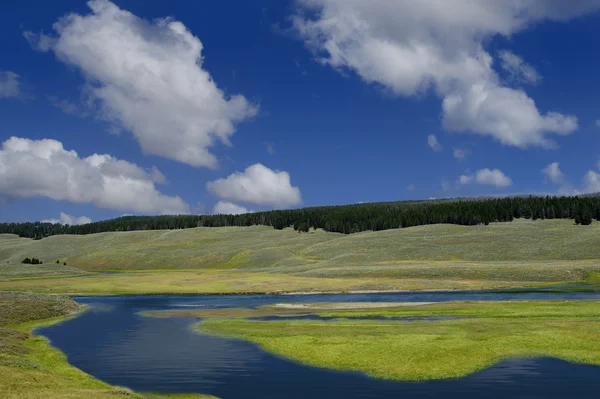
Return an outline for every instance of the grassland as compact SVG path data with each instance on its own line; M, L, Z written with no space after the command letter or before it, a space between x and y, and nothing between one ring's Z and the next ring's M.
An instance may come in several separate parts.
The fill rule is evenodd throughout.
M4 399L55 399L59 398L114 399L127 397L134 399L198 399L211 397L192 394L176 395L139 394L123 388L114 387L95 379L69 364L63 354L49 345L46 339L32 335L29 331L34 327L59 321L82 310L81 306L69 298L40 294L14 293L0 293L0 396Z
M253 321L215 318L203 321L197 328L203 332L246 340L257 344L267 351L305 364L338 370L361 372L377 378L413 381L462 377L505 359L531 357L554 357L574 362L600 365L600 301L514 301L510 302L460 302L410 307L358 309L348 310L327 310L328 305L317 306L317 315L347 317L336 322L314 321ZM452 316L466 318L455 320L398 322L382 320L359 320L351 318L363 316L396 317L425 316ZM263 309L275 314L289 313L290 309L277 308ZM196 315L200 317L211 317L199 310ZM227 317L244 315L233 311Z
M301 234L290 229L280 231L267 227L232 227L158 231L115 232L81 236L53 236L38 241L9 235L0 235L0 290L27 290L90 294L113 293L248 293L310 291L421 290L473 289L528 287L561 283L600 280L600 222L588 226L576 226L569 220L518 220L511 223L498 223L482 226L433 225L375 232L365 232L348 235L315 231ZM18 263L25 257L39 257L45 264L36 268ZM67 267L54 264L56 259L67 263ZM102 274L108 271L116 271L123 274Z

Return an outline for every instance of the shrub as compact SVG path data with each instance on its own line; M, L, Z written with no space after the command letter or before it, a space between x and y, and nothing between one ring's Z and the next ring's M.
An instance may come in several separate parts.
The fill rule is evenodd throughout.
M27 257L20 263L25 264L31 264L32 262L30 258Z

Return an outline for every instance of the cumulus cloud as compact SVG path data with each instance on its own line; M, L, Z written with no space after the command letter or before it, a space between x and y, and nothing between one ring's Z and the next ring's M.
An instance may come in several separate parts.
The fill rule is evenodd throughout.
M92 221L91 219L85 216L77 217L61 212L59 219L55 219L43 220L42 223L47 223L67 225L81 225L91 223Z
M504 174L501 170L497 169L491 170L487 168L478 170L474 175L461 175L459 178L459 184L463 185L467 185L473 183L484 185L490 185L494 186L498 188L504 188L508 187L512 185L512 179Z
M189 207L180 197L168 196L159 192L154 184L164 182L164 176L155 168L147 171L132 163L118 159L106 154L94 154L83 159L74 151L67 151L59 141L49 139L37 140L12 137L3 143L0 153L0 195L10 198L21 198L42 197L79 203L90 203L101 208L133 211L154 214L180 214L189 212Z
M542 172L550 182L559 186L557 193L560 195L576 195L584 193L596 193L600 192L600 174L594 170L588 170L583 177L581 184L573 184L570 180L561 170L558 162L553 162L543 169ZM598 166L600 169L600 164Z
M318 61L341 71L352 71L368 83L374 83L399 96L411 96L432 90L442 99L443 125L447 130L490 136L504 144L524 148L531 146L552 147L556 145L550 136L571 134L579 126L576 117L555 112L542 113L523 90L505 87L493 67L493 58L484 48L486 40L496 35L509 36L530 26L534 23L546 20L563 21L600 9L600 0L587 0L571 3L559 1L479 0L411 0L405 1L383 0L299 0L300 7L293 19L293 28L315 53ZM525 65L524 60L519 69L521 77Z
M600 173L590 170L585 174L584 179L584 192L589 193L595 193L600 192Z
M219 179L215 181L207 183L207 189L218 197L227 201L248 203L278 207L287 207L296 205L301 202L301 194L299 188L291 185L289 172L272 170L259 163L247 167L244 172L237 172L224 179Z
M461 185L465 185L470 184L473 180L473 176L471 175L461 175L459 178L459 182Z
M501 61L502 68L507 72L512 80L516 82L535 84L541 80L541 77L533 67L527 63L519 56L508 50L503 50L499 52L499 57Z
M543 169L542 168L542 172L552 183L557 184L561 184L565 183L565 177L563 173L560 169L558 162L553 162Z
M240 214L250 213L251 211L244 207L227 201L220 201L215 204L213 210L213 214L237 215Z
M471 154L471 150L470 149L458 148L454 148L453 152L453 156L458 159L461 160L465 159L467 157Z
M21 96L20 84L19 79L19 75L11 71L0 71L0 99L11 98L17 98Z
M257 107L251 104L241 95L226 96L203 67L202 44L181 22L168 18L151 21L144 20L106 0L92 0L87 3L92 12L86 15L69 14L54 24L55 36L38 35L25 31L25 37L41 51L53 51L61 62L80 68L87 80L86 93L98 104L100 116L114 124L115 128L131 131L145 153L164 157L197 167L214 167L217 163L216 157L208 150L218 142L228 145L238 123L257 114Z
M436 152L440 152L443 150L443 146L440 144L435 135L432 134L428 136L428 146L433 150Z

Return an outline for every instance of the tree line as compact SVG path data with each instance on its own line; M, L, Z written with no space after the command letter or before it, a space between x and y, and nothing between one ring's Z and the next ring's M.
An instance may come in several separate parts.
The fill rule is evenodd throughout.
M307 231L311 228L320 228L327 231L347 234L369 230L374 231L432 224L454 224L467 226L511 221L516 218L539 219L573 219L575 223L585 225L591 224L593 219L600 221L600 196L580 197L531 197L519 197L442 200L438 201L409 201L314 207L290 210L280 210L237 215L187 215L165 216L125 216L114 219L75 226L36 222L32 223L0 223L0 233L8 233L30 238L39 239L53 235L64 234L87 234L120 231L179 229L201 227L245 226L264 225L280 229L291 227L298 231Z

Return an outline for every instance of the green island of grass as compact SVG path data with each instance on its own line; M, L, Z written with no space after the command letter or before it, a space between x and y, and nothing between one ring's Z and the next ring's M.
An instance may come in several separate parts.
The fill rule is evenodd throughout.
M218 317L205 319L195 328L205 333L246 340L257 344L266 351L309 365L337 370L360 372L376 378L411 381L456 378L464 376L509 358L554 357L573 362L600 365L600 301L584 300L580 301L453 302L416 306L401 306L389 308L369 307L337 310L335 304L323 304L295 309L296 314L310 312L318 315L340 317L338 321L290 320L272 321L252 321L220 318L248 317L239 310L231 310L225 314L211 316L209 311L195 310L196 317ZM462 319L427 321L360 320L351 318L364 316L384 317L422 317L439 316L458 317ZM260 314L287 315L292 314L291 307L264 307L257 310ZM162 316L179 316L169 312Z
M111 386L94 378L69 364L61 352L51 347L45 338L36 336L30 332L32 328L52 324L70 317L83 310L83 307L67 297L42 294L0 292L0 396L4 399L55 399L59 398L114 399L125 397L135 399L206 399L214 397L191 394L142 394L133 392L128 389Z

